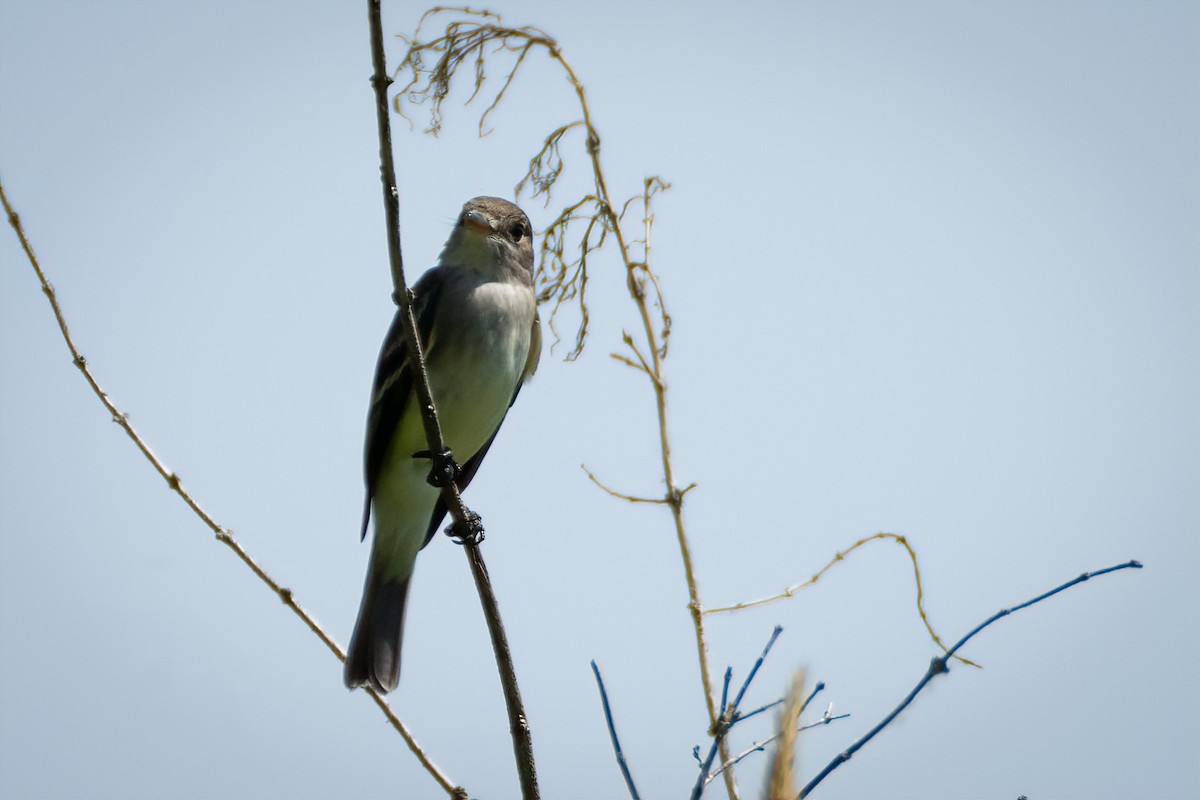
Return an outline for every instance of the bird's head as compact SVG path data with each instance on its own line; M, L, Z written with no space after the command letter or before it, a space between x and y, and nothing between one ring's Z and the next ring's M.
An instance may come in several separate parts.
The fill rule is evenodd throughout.
M505 272L514 271L531 280L534 260L532 230L527 215L515 204L497 197L479 196L465 203L439 259L440 264L467 268L489 278L500 278Z

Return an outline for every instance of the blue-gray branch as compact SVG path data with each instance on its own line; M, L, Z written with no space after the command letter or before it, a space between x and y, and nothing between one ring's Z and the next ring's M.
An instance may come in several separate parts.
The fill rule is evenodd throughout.
M1143 565L1135 559L1122 564L1091 572L1086 572L1055 588L1016 606L1001 610L985 620L964 636L943 655L933 658L924 676L895 709L862 737L833 759L800 791L799 800L807 797L813 789L831 773L844 763L895 719L937 675L948 672L947 661L973 637L998 620L1020 610L1040 602L1073 586L1098 576L1124 569L1140 569Z

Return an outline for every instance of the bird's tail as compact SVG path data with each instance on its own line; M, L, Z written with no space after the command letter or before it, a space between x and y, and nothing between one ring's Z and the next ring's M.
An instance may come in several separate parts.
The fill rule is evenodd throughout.
M350 642L344 667L344 683L350 690L360 686L370 686L382 694L395 688L398 682L406 603L411 573L402 580L377 577L377 572L373 564L368 573L357 620Z

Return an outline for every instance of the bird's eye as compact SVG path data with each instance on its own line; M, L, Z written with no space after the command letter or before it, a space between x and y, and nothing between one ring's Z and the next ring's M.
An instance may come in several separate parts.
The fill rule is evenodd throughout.
M522 221L515 222L510 229L510 235L514 242L519 242L529 234L528 228L526 223Z

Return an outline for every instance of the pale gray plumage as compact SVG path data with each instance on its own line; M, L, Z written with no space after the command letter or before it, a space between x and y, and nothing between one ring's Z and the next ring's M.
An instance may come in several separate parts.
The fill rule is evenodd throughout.
M462 469L457 482L461 490L470 482L523 382L534 373L542 347L533 282L532 230L525 214L511 202L492 197L476 197L466 203L436 265L413 286L413 307L422 341L433 399L438 411L444 438ZM359 614L345 662L344 680L348 688L367 685L386 693L398 683L406 600L415 557L436 531L446 512L438 491L426 481L431 461L412 455L428 449L397 313L383 344L376 371L365 444L366 499L362 535L373 517L375 536Z

